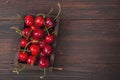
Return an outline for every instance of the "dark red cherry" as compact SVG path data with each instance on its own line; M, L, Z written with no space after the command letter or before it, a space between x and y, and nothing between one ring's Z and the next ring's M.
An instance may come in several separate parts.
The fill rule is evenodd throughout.
M24 48L25 46L26 48L26 44L27 45L29 41L24 38L23 37L20 41L20 46Z
M51 17L47 17L45 21L46 25L47 28L51 28L55 26L55 23Z
M27 52L20 51L18 55L19 60L24 62L28 59L28 55Z
M48 68L50 65L50 61L45 57L41 57L38 64L40 68Z
M48 45L45 45L45 47L43 49L44 54L46 55L50 55L53 51L53 50L52 46Z
M45 21L44 22L44 18L41 16L37 16L35 19L35 26L38 28L43 26Z
M33 31L33 36L32 34L33 38L38 38L38 39L43 37L44 36L44 32L40 29L37 29Z
M39 44L40 48L44 48L44 47L47 43L43 40L41 40Z
M40 48L39 45L35 44L32 44L30 47L30 51L32 55L36 55L40 52Z
M25 20L25 24L30 27L31 26L33 26L34 22L34 17L31 15L26 15L24 19Z
M36 61L36 60L35 56L29 56L27 60L27 64L33 65Z
M49 44L53 43L55 40L55 36L51 34L46 36L45 37L45 42Z
M31 35L30 32L31 30L28 28L24 28L21 32L22 35L26 37L30 36Z

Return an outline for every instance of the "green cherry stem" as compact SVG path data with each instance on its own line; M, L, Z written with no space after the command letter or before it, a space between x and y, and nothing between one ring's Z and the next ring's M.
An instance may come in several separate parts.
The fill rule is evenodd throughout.
M40 79L45 80L46 80L46 68L42 69L44 70L44 72L43 76L40 76Z
M29 42L28 42L23 51L24 52L25 52L27 47L33 42L31 41Z
M26 39L27 37L21 34L21 30L14 26L13 26L11 27L10 28L10 29L14 29L16 32L17 33L21 36L25 37Z
M44 68L44 80L46 80L46 68Z
M57 3L57 5L59 9L57 16L54 18L54 21L60 16L61 12L61 7L60 3Z
M50 35L50 34L47 28L45 23L44 22L45 30L46 30L48 35Z
M25 69L27 65L25 64L21 69L19 64L18 62L15 68L16 69L12 71L15 72L17 74L18 74Z
M28 65L26 64L21 68L20 67L19 72L23 71L26 67Z
M53 12L53 8L51 8L51 10L45 15L47 16L49 15Z
M14 26L13 26L11 27L10 28L10 29L14 29L17 33L21 35L20 31L21 33L21 30Z
M30 30L29 34L28 32L28 37L26 37L27 41L29 39L30 35L33 30Z
M17 14L17 17L21 20L19 21L24 22L23 17L19 14Z

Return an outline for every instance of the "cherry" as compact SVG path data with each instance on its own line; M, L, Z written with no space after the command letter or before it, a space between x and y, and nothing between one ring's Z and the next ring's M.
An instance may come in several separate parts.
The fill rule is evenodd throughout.
M41 40L39 46L41 47L39 48L44 48L44 47L47 43L43 40Z
M36 60L35 56L29 56L27 60L27 62L28 64L33 65L34 64Z
M32 44L30 47L30 51L32 55L36 55L40 52L40 48L39 45L35 44Z
M22 35L26 37L30 36L32 34L28 34L30 33L30 29L28 28L24 28L21 32Z
M19 60L24 62L25 61L28 59L28 54L26 52L20 51L18 55Z
M51 54L53 50L52 46L48 45L45 45L45 47L43 49L44 54L46 55L50 55Z
M32 15L26 15L24 19L25 20L25 24L28 26L33 26L34 22L34 19Z
M20 41L20 46L24 48L28 43L28 42L29 41L24 38L23 37Z
M55 36L51 34L46 36L45 37L45 42L49 44L53 43L55 40Z
M43 26L45 21L44 22L44 18L41 16L37 16L35 19L35 26L38 28Z
M44 36L44 32L40 29L37 29L33 31L33 38L38 38L38 39L43 37Z
M50 65L50 61L45 57L41 57L41 59L40 59L38 64L40 68L48 68Z
M55 26L55 23L51 17L47 17L45 21L46 25L47 28L51 28Z

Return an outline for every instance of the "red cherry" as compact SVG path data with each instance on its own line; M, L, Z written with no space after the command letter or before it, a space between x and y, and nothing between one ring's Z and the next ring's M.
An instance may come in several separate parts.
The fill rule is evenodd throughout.
M40 27L44 25L44 21L45 22L43 17L41 16L37 16L35 19L35 26L39 28Z
M23 37L20 41L20 46L24 48L28 43L28 42L29 41L24 38Z
M55 26L55 23L51 17L47 17L45 21L46 25L47 28L51 28Z
M28 54L26 52L20 51L18 55L19 60L24 62L25 61L28 59Z
M26 15L24 19L25 20L30 20L34 19L32 15Z
M44 47L47 43L43 40L41 40L39 46L41 47L39 48L44 48Z
M48 68L50 66L50 62L46 57L42 57L39 61L39 62L38 64L40 68Z
M25 24L28 26L32 26L34 23L34 19L32 15L27 15L26 17L25 15L24 21L25 19Z
M44 36L44 32L40 29L37 29L33 31L33 38L42 38Z
M24 28L21 32L22 35L26 37L30 36L32 34L28 34L30 33L30 29L28 28Z
M33 65L36 61L36 60L35 56L29 56L27 60L27 63L31 65Z
M40 48L39 45L33 44L30 46L30 51L32 55L36 55L40 52Z
M45 45L45 47L43 49L44 54L46 55L50 55L52 53L53 49L50 45Z
M55 36L51 34L46 36L45 37L45 42L49 44L53 43L55 40Z

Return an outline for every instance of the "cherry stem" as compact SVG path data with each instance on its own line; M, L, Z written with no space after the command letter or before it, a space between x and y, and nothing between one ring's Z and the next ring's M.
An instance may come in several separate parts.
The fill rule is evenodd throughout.
M20 49L19 51L31 52L29 50Z
M46 68L44 68L44 75L39 77L42 79L43 80L47 79L46 78Z
M61 11L61 7L60 3L57 3L57 5L59 9L57 16L54 18L54 22L60 15Z
M26 63L20 70L19 68L19 72L24 70L26 67Z
M51 10L45 15L47 16L49 15L53 12L53 8L51 8Z
M46 79L46 68L44 68L44 80Z
M21 30L14 26L12 27L10 27L10 29L14 29L16 32L17 33L21 36L25 37L25 38L27 37L21 34Z
M33 42L31 41L29 42L28 42L23 51L24 53L26 50L26 49L29 45L30 44Z
M42 14L43 18L45 18L45 14L44 13L40 13L35 16L41 16Z
M44 22L45 30L46 30L48 35L50 35L50 34L47 28L45 23Z
M21 30L14 26L10 27L10 29L12 29L16 30L17 33L21 35L20 31L21 33Z
M17 73L15 74L18 74L26 68L26 63L22 68L18 68L21 66L17 63L16 68L15 66L15 70L12 71Z
M28 37L25 39L29 40L27 39L29 38L32 31L31 29L29 33L28 32Z

